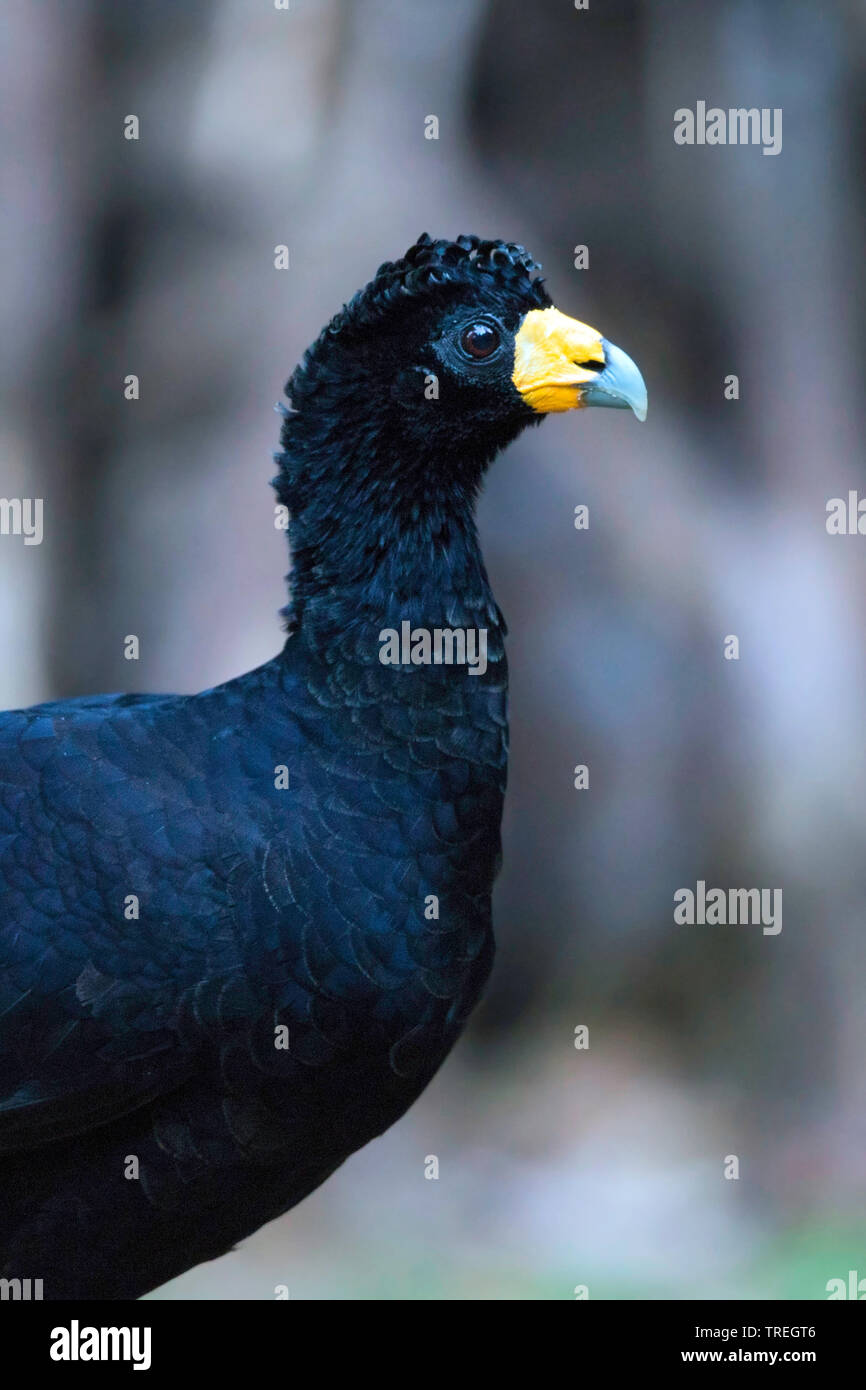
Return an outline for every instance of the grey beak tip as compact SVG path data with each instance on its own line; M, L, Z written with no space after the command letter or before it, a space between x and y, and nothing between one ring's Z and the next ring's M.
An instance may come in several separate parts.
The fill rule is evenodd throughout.
M646 420L648 402L646 386L638 367L627 354L606 339L601 339L605 355L605 366L595 381L585 387L582 392L583 401L586 405L613 408L631 408L638 421Z

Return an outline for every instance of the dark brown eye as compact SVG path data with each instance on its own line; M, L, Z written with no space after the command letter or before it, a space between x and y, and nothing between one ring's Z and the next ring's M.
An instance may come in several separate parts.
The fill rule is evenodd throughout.
M460 341L462 349L473 358L482 359L491 356L498 348L501 340L499 331L493 326L481 321L471 325L463 331Z

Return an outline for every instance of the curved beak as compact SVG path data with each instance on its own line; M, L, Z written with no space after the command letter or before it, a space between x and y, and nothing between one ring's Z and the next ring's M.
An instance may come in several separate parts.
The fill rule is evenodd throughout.
M585 406L597 406L619 408L631 408L639 421L646 420L648 399L646 386L639 370L634 362L626 353L606 339L601 339L604 351L605 367L593 381L581 388L581 403Z
M638 419L644 421L647 413L647 390L640 371L628 355L588 325L567 317L554 308L530 311L524 316L515 339L515 355L512 382L527 404L536 412L545 413L592 406L631 408Z

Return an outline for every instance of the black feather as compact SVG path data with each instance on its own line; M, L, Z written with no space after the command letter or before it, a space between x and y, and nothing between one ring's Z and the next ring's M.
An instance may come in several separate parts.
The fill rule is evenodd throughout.
M453 359L454 329L478 312L492 315L512 335L526 311L550 303L523 247L469 237L437 242L426 237L378 274L329 324L288 383L276 488L291 512L292 598L284 652L257 670L197 696L111 696L53 703L0 716L0 1262L5 1278L43 1278L46 1297L132 1297L225 1250L313 1190L355 1149L396 1121L426 1085L454 1043L487 978L493 955L489 897L497 863L507 744L504 628L480 557L472 512L483 472L495 453L534 418L511 385L508 356L479 376ZM382 666L379 633L406 620L416 627L486 629L489 661L482 675L458 666ZM433 374L440 393L428 401L423 385ZM289 788L275 785L282 766L289 768Z

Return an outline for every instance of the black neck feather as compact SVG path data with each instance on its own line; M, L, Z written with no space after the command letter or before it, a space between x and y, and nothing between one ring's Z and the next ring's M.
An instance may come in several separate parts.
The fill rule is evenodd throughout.
M318 419L308 420L291 412L284 421L276 490L280 501L290 510L289 535L293 566L289 579L291 601L284 611L289 632L301 630L311 647L325 651L332 642L352 649L365 664L379 652L378 633L408 620L414 627L486 628L494 648L501 649L504 623L492 595L480 551L474 517L475 503L488 458L442 457L441 445L435 459L428 457L421 441L406 438L399 447L389 431L364 430L355 442ZM500 440L488 452L497 453Z

